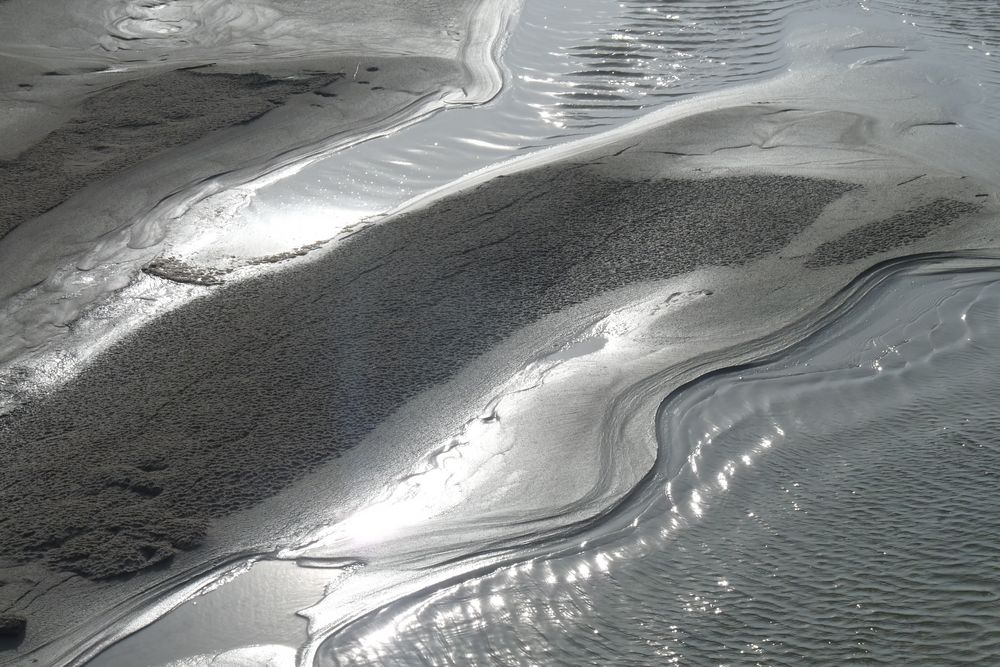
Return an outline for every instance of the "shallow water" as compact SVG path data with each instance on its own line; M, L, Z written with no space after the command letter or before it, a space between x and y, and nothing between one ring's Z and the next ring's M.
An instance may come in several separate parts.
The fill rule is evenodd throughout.
M454 108L384 139L368 142L322 160L301 173L258 190L254 216L279 218L281 207L292 205L354 221L366 215L377 215L411 198L479 169L526 151L605 131L678 99L764 79L799 65L797 49L790 49L785 40L792 19L821 22L831 14L810 15L814 10L854 15L861 9L906 25L895 35L880 34L875 42L840 56L850 67L881 65L917 57L929 51L957 66L980 96L960 120L995 134L995 120L1000 114L1000 60L996 43L1000 36L1000 16L988 3L934 4L892 2L859 3L848 0L825 3L808 0L716 0L685 2L588 0L571 4L556 0L527 1L505 47L502 64L507 76L503 90L487 106L472 108ZM336 193L336 205L331 208L331 190Z
M775 74L789 63L782 47L783 29L790 12L809 3L785 0L679 3L597 0L568 3L557 0L534 0L525 3L505 45L502 61L506 83L495 99L482 106L449 108L416 125L323 158L291 176L260 188L247 216L257 224L280 220L290 206L310 217L327 216L345 225L382 213L477 170L530 151L619 126L670 101Z
M969 122L975 125L995 125L1000 116L1000 8L995 3L960 0L953 2L917 2L913 0L866 0L860 4L867 9L898 19L913 33L933 45L934 50L947 57L961 59L982 97L982 114L979 119L969 118Z
M321 648L316 664L444 665L498 660L504 664L792 664L865 660L901 665L918 661L987 664L1000 655L1000 614L997 610L1000 540L1000 412L1000 268L994 263L971 272L962 260L901 263L878 276L846 314L794 349L762 364L715 374L676 391L663 405L657 426L661 452L654 473L610 519L553 547L562 553L516 562L491 574L398 602L332 636Z

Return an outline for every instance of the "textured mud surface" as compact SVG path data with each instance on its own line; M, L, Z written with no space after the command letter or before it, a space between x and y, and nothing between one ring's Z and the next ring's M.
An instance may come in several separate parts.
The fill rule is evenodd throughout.
M282 488L316 464L353 445L404 401L455 372L461 365L517 329L548 313L628 282L676 275L706 264L739 264L777 251L853 185L795 177L739 177L708 180L620 181L600 176L591 168L579 165L510 175L385 225L369 228L321 261L291 273L235 285L173 313L131 338L56 394L7 420L0 448L9 465L0 491L0 502L10 509L0 523L0 557L33 560L100 579L148 567L196 544L206 520L246 507Z
M873 222L851 230L840 238L821 244L806 261L806 266L815 268L849 263L917 241L946 228L959 218L978 210L975 204L947 199L938 199L923 206L897 214L885 220Z
M343 77L342 73L309 75L296 78L277 78L259 74L202 73L195 70L177 70L117 85L94 94L82 104L76 117L67 125L50 133L41 141L11 160L0 161L0 236L7 234L11 229L55 206L91 182L127 168L166 149L189 143L215 130L254 120L287 101L290 96L318 90Z

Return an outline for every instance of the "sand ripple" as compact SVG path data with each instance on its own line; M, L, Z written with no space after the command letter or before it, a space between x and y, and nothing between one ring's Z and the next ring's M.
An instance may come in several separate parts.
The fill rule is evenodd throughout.
M742 0L735 2L715 0L687 3L665 3L652 0L632 0L620 3L586 2L569 9L556 2L543 2L527 7L506 60L528 106L546 122L550 135L586 133L620 122L673 99L765 77L787 66L788 59L783 48L784 28L788 15L797 7L809 6L808 0Z

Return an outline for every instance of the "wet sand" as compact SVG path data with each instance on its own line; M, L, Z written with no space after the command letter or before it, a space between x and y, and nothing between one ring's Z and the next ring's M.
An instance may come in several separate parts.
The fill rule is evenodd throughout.
M59 279L53 265L96 243L100 248L108 237L171 196L214 177L274 167L274 163L332 141L405 118L422 101L462 88L471 95L497 84L481 70L493 65L471 46L484 37L473 33L470 2L438 2L433 7L396 9L394 23L406 36L385 31L383 6L337 4L337 31L314 16L250 14L251 23L233 21L237 6L223 3L205 15L226 22L228 42L166 44L154 28L142 40L123 34L121 44L96 57L80 26L103 31L98 13L27 11L16 2L6 4L0 39L4 45L0 92L12 112L2 120L6 134L0 152L0 234L5 271L0 292L5 298ZM119 575L145 568L203 542L207 514L151 510L139 504L130 518L120 514L104 532L76 529L70 513L57 529L30 527L10 507L0 522L32 543L31 535L77 535L80 550L62 565L93 549L104 555L75 570L91 576ZM39 560L0 556L0 615L13 632L1 646L25 651L63 634L60 618L85 618L89 602L64 588L66 569L38 570ZM87 481L52 460L36 470L46 486L71 503L83 497L91 510L108 516L139 499L153 499L162 493L163 455L151 453L133 465L114 460L132 447L119 440ZM0 451L18 457L48 438L40 432L29 435L9 430L10 418L0 426ZM65 617L58 612L42 620L27 611L54 586L64 591ZM29 354L34 343L18 333L25 310L6 320L3 336ZM153 262L156 280L185 281L191 270ZM255 31L268 31L269 42L248 55L237 38L253 39ZM64 308L84 290L69 289L60 299L67 326L81 314ZM12 494L27 478L6 468L2 487ZM272 263L316 249L315 244L259 259ZM0 393L18 393L18 370L0 380ZM83 281L97 283L86 261L70 261L83 271ZM195 33L214 39L218 26L194 25ZM31 616L27 639L21 640L20 619ZM297 36L293 41L273 39L276 29ZM18 651L0 654L0 662L22 659ZM309 34L325 40L304 52ZM69 506L58 502L49 509L60 514ZM63 445L72 447L71 426Z
M202 544L213 523L264 500L355 445L409 400L443 381L509 335L551 313L627 284L672 277L706 266L737 266L778 254L844 197L879 196L854 182L758 172L711 178L689 169L690 178L618 178L612 174L676 167L676 157L645 150L664 140L653 133L645 142L591 152L571 161L507 175L359 233L318 260L293 270L221 287L132 334L59 390L3 419L2 450L9 465L0 493L0 502L11 510L0 526L0 556L18 572L56 585L30 610L29 647L53 632L53 612L65 630L75 604L54 600L60 590L124 591L120 576L143 572L133 584L146 585L162 576L157 568ZM967 186L929 178L926 205L890 215L872 205L872 219L848 233L856 260L878 257L887 223L902 245L963 220L986 205ZM0 588L12 610L21 610L25 585ZM816 266L830 264L828 245L802 258Z
M197 68L171 71L113 86L86 98L69 123L53 131L12 159L0 161L0 238L18 225L56 206L92 182L128 168L167 149L190 143L218 129L249 123L288 101L292 95L319 94L337 80L347 76L343 71L300 76L292 79L255 74L214 73Z
M297 95L318 93L306 102L320 112L299 109L297 121L279 129L261 123L257 151L271 156L315 143L346 126L357 128L394 105L402 106L400 97L424 95L448 85L470 89L487 79L482 53L474 53L478 26L470 21L476 6L467 0L442 0L413 8L394 1L317 3L294 7L262 0L195 3L94 2L38 4L13 0L0 11L0 98L6 106L0 125L6 135L0 143L0 237L22 222L51 209L88 185L170 148L190 144L216 130L253 121ZM220 161L218 154L181 162L194 180L216 175L220 164L229 170L240 166L240 161ZM383 93L369 96L362 107L328 85L344 78ZM169 180L158 187L160 198L187 183ZM254 159L256 149L240 145L243 161ZM372 74L386 68L407 71L403 76Z
M86 97L64 123L10 159L0 160L0 237L77 195L64 210L54 210L20 234L37 250L50 246L53 253L111 232L129 220L137 219L159 202L184 189L225 172L234 172L399 113L421 96L463 80L460 64L445 59L341 56L297 61L291 66L270 64L217 66L213 65L155 73L107 87ZM0 290L7 296L33 283L52 268L45 262L22 257L8 257L8 275ZM254 145L246 145L246 130L254 131ZM355 77L355 69L364 69L363 77Z
M0 521L0 608L29 618L28 637L8 662L95 619L94 609L127 616L149 591L165 590L219 560L273 548L276 536L302 528L308 509L283 506L262 521L245 521L259 507L277 503L304 484L323 484L313 474L351 458L343 485L371 488L375 474L357 463L358 445L411 406L456 378L526 327L615 290L722 266L741 278L745 299L734 316L715 310L726 327L759 331L791 321L876 260L904 253L994 242L995 187L922 162L946 155L909 159L884 147L898 137L864 116L826 108L772 103L769 89L751 101L723 103L540 167L479 176L480 185L364 230L318 256L293 262L289 270L205 290L203 297L132 333L55 391L1 418L0 453L10 464L0 488L0 502L10 509ZM71 225L66 206L51 213L54 226L35 233L26 224L12 234L27 242ZM247 146L207 137L221 163ZM796 280L795 299L777 306L767 301L785 288L779 280ZM280 145L280 107L253 122L272 129ZM481 385L497 385L505 375L499 367L481 369ZM289 93L289 100L323 98L322 89ZM75 201L95 203L106 191L83 190ZM431 407L444 414L461 399L452 396ZM155 166L130 176L138 184L157 172ZM24 284L31 284L33 266L23 258ZM943 128L940 117L913 126ZM154 270L139 280L161 280Z
M628 665L662 665L665 657L684 664L796 664L882 661L887 664L994 662L998 628L992 583L997 545L996 418L992 409L997 393L998 254L988 251L924 255L888 261L860 277L816 314L826 320L797 345L737 366L706 373L668 394L657 411L657 462L630 495L600 520L519 550L504 561L404 596L334 629L315 654L312 665L413 665L451 655L478 656L515 664L605 664L626 656ZM212 599L203 597L106 652L93 667L118 667L148 656L163 665L166 627L205 612ZM691 304L687 311L719 307L719 292ZM337 593L325 614L336 614ZM593 367L603 354L590 353Z

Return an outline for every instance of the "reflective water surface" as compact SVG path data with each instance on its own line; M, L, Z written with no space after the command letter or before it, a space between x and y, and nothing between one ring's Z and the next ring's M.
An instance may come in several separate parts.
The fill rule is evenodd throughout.
M318 664L442 665L489 661L505 664L794 664L859 660L895 664L918 662L987 664L1000 656L1000 560L1000 411L1000 266L955 260L901 263L875 274L847 312L794 349L767 362L712 375L675 392L662 406L658 426L661 453L654 473L609 520L557 546L552 556L539 555L467 581L396 603L330 637L320 651Z
M783 28L792 9L809 5L791 0L744 0L736 3L714 0L692 3L666 3L648 0L621 2L595 0L567 3L560 0L534 0L525 2L504 47L502 65L506 73L504 89L486 105L450 109L400 131L323 158L297 174L260 188L248 214L253 220L279 220L289 205L350 222L381 213L466 174L525 152L616 127L675 99L769 76L781 70L788 62L782 48Z

